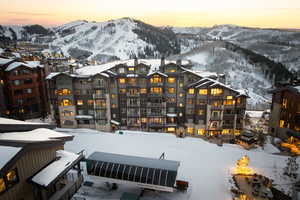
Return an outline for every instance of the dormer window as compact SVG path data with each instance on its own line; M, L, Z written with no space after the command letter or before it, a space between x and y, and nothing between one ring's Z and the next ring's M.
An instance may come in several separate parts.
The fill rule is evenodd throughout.
M125 73L125 69L122 67L123 68L119 68L119 73Z
M135 70L135 68L133 67L129 67L128 70L130 72L134 72Z

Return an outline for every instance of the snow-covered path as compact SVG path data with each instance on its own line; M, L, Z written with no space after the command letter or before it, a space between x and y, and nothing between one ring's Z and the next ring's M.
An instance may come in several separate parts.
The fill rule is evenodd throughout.
M85 148L87 156L96 151L100 151L120 154L158 158L164 152L167 160L176 160L181 162L177 179L181 179L189 181L190 185L189 191L187 195L187 199L196 200L200 199L215 200L230 200L231 196L229 191L230 187L229 180L231 170L234 166L237 160L244 155L250 156L250 166L258 173L269 177L275 179L275 183L281 183L286 182L278 174L285 165L285 161L286 157L269 154L258 149L254 151L247 151L238 146L226 144L222 147L209 143L197 138L177 138L173 135L157 133L125 132L125 135L98 132L93 130L83 129L78 129L74 130L68 129L69 133L75 135L74 140L65 144L65 149L69 151L78 152Z

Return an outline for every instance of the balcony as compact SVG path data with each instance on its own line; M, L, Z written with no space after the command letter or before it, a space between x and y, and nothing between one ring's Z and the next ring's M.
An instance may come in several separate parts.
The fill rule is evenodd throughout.
M106 106L104 105L97 105L97 104L93 107L96 109L106 109Z
M93 94L93 98L96 99L105 99L106 98L106 94Z
M147 103L147 107L165 107L165 103Z
M161 128L166 126L165 123L151 123L151 122L147 125L150 127L154 127Z
M136 113L127 113L127 117L140 117L140 113L138 112Z
M150 93L149 92L148 97L164 97L164 93Z
M83 181L83 175L81 174L79 174L78 177L73 177L70 181L70 178L67 179L65 183L61 183L63 186L61 190L59 190L51 196L49 200L64 200L71 199L72 197L78 190L80 188Z
M210 119L216 121L222 120L221 116L211 116Z
M130 93L126 93L126 96L129 97L140 97L140 93L132 93L134 94Z

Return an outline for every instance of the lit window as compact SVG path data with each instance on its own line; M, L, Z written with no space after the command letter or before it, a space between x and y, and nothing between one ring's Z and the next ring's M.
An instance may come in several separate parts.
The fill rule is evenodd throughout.
M124 78L120 78L119 81L120 84L125 84L126 80Z
M211 91L211 95L213 96L217 96L222 94L223 92L223 90L219 88L212 88Z
M26 90L25 88L25 93L30 94L32 93L32 89L31 88L27 88Z
M18 182L18 178L17 174L15 170L10 170L6 175L6 185L8 188L11 187Z
M77 100L77 105L83 105L83 100Z
M136 69L134 67L130 67L129 66L128 71L134 71Z
M284 120L280 120L279 126L280 128L284 128L285 121Z
M146 94L147 93L147 89L145 88L141 88L140 91L141 94Z
M198 115L204 115L204 110L200 109L199 111L198 109Z
M71 94L71 91L68 89L63 89L62 92L63 95L67 95Z
M181 93L180 92L179 97L183 97L183 93Z
M63 99L61 103L61 106L71 106L72 104L70 100L68 99Z
M168 92L171 94L175 93L175 88L168 88Z
M179 116L182 117L183 115L183 113L179 113Z
M160 76L156 75L154 75L150 80L151 83L162 83L162 78Z
M2 85L4 84L4 80L1 79L0 82L1 86Z
M136 78L129 78L128 81L128 83L132 85L136 85Z
M217 106L215 107L220 106L222 105L222 101L215 100L214 102L213 100L211 105L213 106Z
M232 100L233 98L233 96L227 96L226 99L228 100Z
M283 98L282 107L283 108L287 109L285 108L287 108L287 104L288 102L286 98Z
M241 98L237 98L236 102L237 104L241 104Z
M194 130L194 128L190 127L187 128L187 133L189 134L193 134Z
M112 104L112 108L116 108L116 104Z
M224 103L224 105L234 105L235 103L235 101L233 100L225 100Z
M168 83L172 84L175 83L176 79L177 78L171 77L168 78Z
M179 83L179 87L183 87L183 83Z
M189 94L194 94L194 88L190 88L188 91Z
M239 130L235 130L234 135L240 135L241 131Z
M193 99L192 98L188 98L187 102L188 102L189 105L193 104Z
M230 134L230 129L223 129L222 132L222 134Z
M20 80L14 80L13 82L15 83L13 84L17 86L21 84Z
M168 71L170 73L175 73L176 71L176 69L174 68L168 68L167 72Z
M147 123L147 118L141 118L141 122L143 123Z
M111 98L114 99L116 98L116 94L111 94Z
M199 92L200 95L207 95L208 92L207 89L200 89Z
M87 101L88 105L93 105L94 101L93 100L89 100Z
M182 107L184 106L183 103L180 103L179 106Z
M151 89L151 93L157 94L161 94L162 92L162 88L158 87L152 87Z
M3 178L0 178L0 193L5 191L6 187L5 183Z
M174 133L175 132L175 128L173 127L168 127L167 130L167 132L173 132Z
M205 130L203 129L198 129L197 131L198 135L204 135L205 134Z
M6 115L9 115L10 113L9 109L8 111L7 109L5 112Z
M66 110L64 111L63 112L63 116L73 116L73 112L71 111Z
M126 89L122 88L124 89L120 89L119 91L121 94L125 94L126 93Z

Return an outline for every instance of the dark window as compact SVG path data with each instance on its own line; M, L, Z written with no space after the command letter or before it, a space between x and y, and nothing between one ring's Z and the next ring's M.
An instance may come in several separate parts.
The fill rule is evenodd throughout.
M19 96L17 95L22 95L23 94L23 90L21 89L17 89L19 90L14 90L14 95Z
M31 78L26 79L24 80L24 84L32 84L33 82Z

